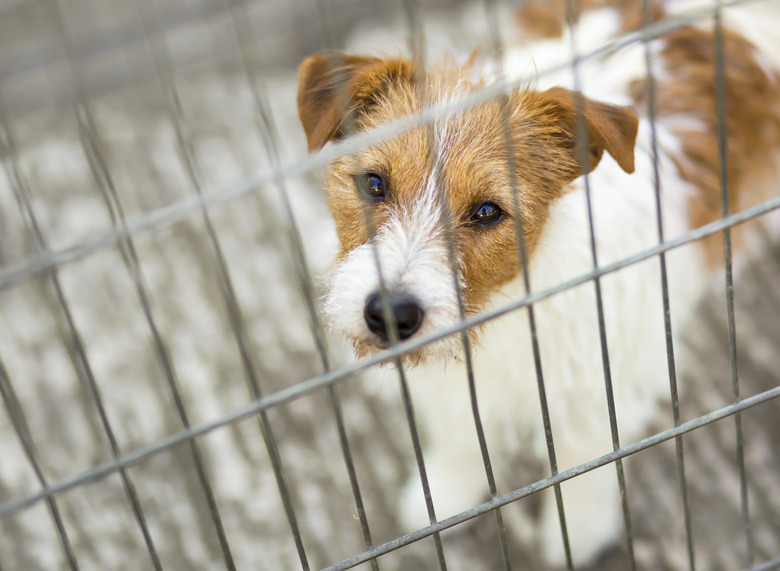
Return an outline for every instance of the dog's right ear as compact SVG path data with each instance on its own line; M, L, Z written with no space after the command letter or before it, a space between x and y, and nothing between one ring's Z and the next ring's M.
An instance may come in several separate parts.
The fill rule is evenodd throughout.
M415 74L411 61L401 59L384 59L343 54L311 55L300 65L298 95L297 99L299 116L307 138L309 151L319 150L327 142L344 136L345 122L357 121L361 112L365 112L393 82L402 81L414 82Z

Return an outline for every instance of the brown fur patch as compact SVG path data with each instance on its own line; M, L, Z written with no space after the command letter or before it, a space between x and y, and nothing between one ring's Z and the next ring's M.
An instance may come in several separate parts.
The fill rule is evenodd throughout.
M336 161L326 175L329 207L336 224L342 258L354 248L369 241L373 232L381 228L391 216L400 216L419 208L432 171L433 141L442 158L437 191L441 192L453 225L452 234L465 286L463 296L467 312L476 312L496 288L514 278L520 271L515 217L520 215L528 254L532 256L553 201L567 190L569 183L583 173L579 158L577 112L584 112L584 123L588 131L589 171L595 167L606 149L626 171L633 171L633 152L638 120L630 109L590 101L560 87L544 92L518 90L508 97L510 133L520 212L515 213L504 133L505 112L497 99L437 121L433 126L414 128L404 134ZM446 101L481 87L469 81L470 69L447 65L429 70L424 91L407 78L414 73L411 63L394 60L391 66L372 62L368 69L362 64L351 75L340 80L357 96L341 109L353 109L357 131L370 129L423 110L422 91L431 103ZM310 145L321 146L323 133L331 133L330 138L339 137L338 123L332 116L335 95L323 94L322 86L334 83L312 78L312 64L303 63L299 105ZM377 203L361 195L354 178L370 173L381 175L386 184L386 197ZM476 209L486 202L494 203L506 214L497 224L481 225L470 219ZM388 76L398 69L406 70L404 77ZM316 117L318 106L326 119ZM319 127L327 119L328 128Z
M515 16L517 24L529 39L555 38L561 36L567 25L567 15L566 0L552 0L538 1L521 3L515 10ZM637 29L645 22L650 23L661 19L665 15L660 0L649 0L649 14L645 17L642 13L642 0L574 0L574 10L573 19L576 23L584 11L600 8L615 8L621 16L621 33L626 33Z
M700 226L721 218L723 213L718 138L719 121L716 94L715 40L713 31L687 27L668 34L665 38L661 54L663 70L662 80L656 82L656 101L658 121L666 123L682 142L683 155L675 158L680 174L700 191L690 202L690 218L694 226ZM724 30L724 44L725 129L727 136L727 179L731 213L755 204L763 198L755 183L768 166L774 166L775 154L780 145L780 83L777 76L770 76L757 62L755 49L747 40L732 32ZM722 234L708 238L705 245L708 262L714 264L723 259ZM633 85L631 91L638 106L647 105L647 83L643 81ZM681 116L697 122L697 127L675 125L674 118Z

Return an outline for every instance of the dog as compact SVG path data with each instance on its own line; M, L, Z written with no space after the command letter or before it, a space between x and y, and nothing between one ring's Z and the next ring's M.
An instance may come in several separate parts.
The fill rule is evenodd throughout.
M721 190L725 181L732 213L776 194L780 133L780 42L772 28L780 15L777 3L756 2L722 10L723 31L715 31L711 16L683 24L645 44L637 42L528 81L504 95L444 115L335 160L325 173L325 189L341 248L328 277L323 310L330 330L352 342L357 357L372 355L400 341L417 339L523 297L558 285L658 245L723 216ZM618 435L623 444L641 439L659 418L671 425L668 331L677 342L713 269L722 266L723 244L718 235L665 252L665 282L656 256L600 277L600 300L591 280L533 303L534 331L529 328L529 307L511 311L470 330L467 339L485 438L499 478L499 494L526 485L510 458L549 474L550 452L542 418L538 377L541 373L558 471L567 469L612 451L615 444L608 411L605 366L611 378ZM307 57L300 67L298 105L300 119L312 152L353 132L365 132L487 89L501 78L495 65L448 61L425 66L408 58L326 54ZM472 412L463 339L452 335L418 348L402 357L417 416L425 438L425 460L436 517L447 517L479 504L490 496ZM624 533L617 477L610 465L566 481L561 487L571 556L577 567L592 563ZM588 9L584 1L573 32L524 20L529 28L555 31L529 45L509 47L500 66L506 79L525 78L532 69L551 69L571 56L572 42L584 53L637 26L621 1ZM505 507L507 528L552 568L567 563L556 500L549 492L535 511ZM419 478L414 476L399 495L399 513L409 532L429 523ZM652 18L662 21L706 2L653 3ZM720 166L719 115L725 118L727 165ZM662 282L667 285L671 327L665 324ZM716 40L722 38L723 66L719 76ZM654 74L646 74L648 53ZM743 244L735 229L735 249Z

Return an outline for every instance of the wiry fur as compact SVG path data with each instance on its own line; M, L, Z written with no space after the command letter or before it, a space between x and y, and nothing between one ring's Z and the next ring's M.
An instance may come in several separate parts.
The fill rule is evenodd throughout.
M416 297L426 313L419 336L460 320L459 296L466 315L497 307L526 294L518 249L518 226L528 255L531 289L552 287L593 270L586 192L589 187L598 262L602 267L658 244L655 171L657 167L664 235L668 240L716 217L712 199L719 183L713 83L712 33L690 28L652 44L659 90L655 156L644 96L645 48L637 43L602 59L583 61L579 78L590 100L557 86L573 87L571 70L512 93L505 102L491 101L335 161L325 178L329 202L342 248L331 275L325 309L331 328L353 341L359 356L386 346L366 326L363 314L366 298L379 288L378 259L386 288ZM559 469L567 469L612 450L594 283L585 283L534 304L542 371ZM365 130L422 110L425 103L446 101L492 80L489 70L474 82L471 68L446 65L427 70L424 90L416 83L420 72L407 60L319 56L302 65L299 107L311 150L354 129ZM642 438L669 391L659 260L650 259L601 278L608 358L621 443ZM527 309L488 322L478 333L473 359L481 415L491 456L503 492L528 484L512 468L515 458L544 469L548 460ZM756 177L776 171L780 147L777 66L778 40L764 24L763 2L750 7L726 11L726 65L727 115L730 155L729 179L734 204L741 205L778 190L778 185L754 189ZM407 359L409 384L426 441L426 464L438 517L450 516L485 499L488 493L482 458L476 438L465 371L457 359L462 349L456 338L425 347ZM622 534L620 507L615 470L609 466L566 482L562 487L572 554L577 565L588 563ZM684 326L706 279L705 248L694 243L667 253L672 329L676 336ZM538 517L511 506L505 510L508 528L553 566L565 562L555 499L544 495ZM579 14L578 40L582 49L592 48L637 22L636 14L613 9ZM509 52L504 67L509 75L527 73L529 56L542 68L569 57L569 39L543 42ZM419 483L413 476L398 502L409 531L429 522ZM390 187L384 199L372 203L359 195L354 176L380 172ZM506 215L498 224L478 227L469 216L485 201L499 205ZM447 235L441 230L442 212L450 222L456 266L450 267ZM626 2L587 0L581 6L608 4L623 8ZM580 137L577 113L582 113L588 141ZM633 105L640 115L638 129L634 113L616 105ZM659 3L653 3L653 19L665 15ZM446 368L434 356L455 356Z
M324 308L328 324L333 331L353 341L357 355L364 355L380 349L370 332L366 329L363 316L366 298L380 287L380 267L382 284L390 291L412 295L419 299L426 312L426 318L420 331L421 335L458 323L460 315L455 285L459 279L450 265L446 241L440 220L439 209L434 193L430 190L409 208L400 207L378 231L374 239L351 250L343 261L334 267L328 282L328 289L331 293L325 301ZM429 354L432 350L451 358L457 355L458 344L456 339L449 338L426 350Z

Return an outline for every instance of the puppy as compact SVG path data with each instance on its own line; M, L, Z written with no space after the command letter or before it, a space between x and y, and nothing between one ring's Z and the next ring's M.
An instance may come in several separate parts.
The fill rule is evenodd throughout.
M330 275L324 310L330 329L352 342L357 356L372 355L399 340L415 339L526 296L526 277L533 292L547 289L657 245L662 236L667 241L722 216L715 38L711 18L679 27L649 44L654 81L647 76L645 45L636 43L555 74L544 74L505 95L452 113L333 161L324 181L341 248ZM540 300L533 307L540 365L538 372L527 307L508 313L468 333L479 407L490 454L499 476L500 494L530 483L511 467L519 462L549 470L548 446L543 428L537 372L543 379L558 470L572 467L613 450L605 386L605 363L611 376L620 443L641 439L661 412L670 424L668 361L660 260L654 257L601 277L600 283L606 346L602 346L595 284L589 281ZM422 67L405 58L378 58L339 54L312 56L301 65L298 105L310 152L353 132L365 132L418 113L430 105L444 105L491 85L497 78L489 65L443 63ZM780 43L769 23L779 21L777 3L757 2L723 12L725 119L728 155L726 180L732 212L775 194L780 134ZM488 497L487 479L474 425L461 337L457 334L421 347L404 358L417 416L425 437L425 458L436 515L441 519L476 505ZM571 552L576 565L588 564L623 534L616 470L608 466L565 482L562 489ZM684 328L712 268L717 268L723 249L717 237L670 251L665 256L673 337ZM510 505L505 511L508 529L553 567L566 563L556 499L548 493L534 515ZM572 38L563 37L509 50L501 66L509 79L521 77L534 65L541 71L571 57ZM574 40L583 52L597 48L627 28L625 14L613 7L580 13ZM411 478L399 501L401 517L410 531L429 522L418 477ZM675 10L697 8L702 2L674 2ZM655 6L655 18L669 17L667 8ZM654 109L648 109L648 87L654 87Z

